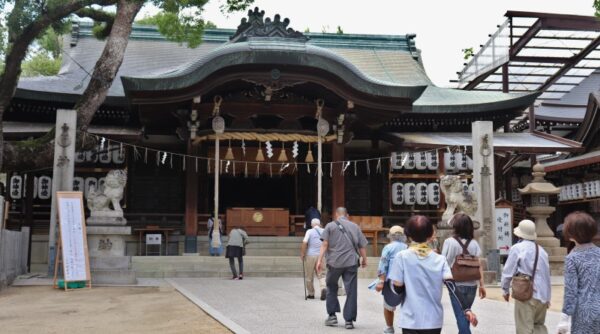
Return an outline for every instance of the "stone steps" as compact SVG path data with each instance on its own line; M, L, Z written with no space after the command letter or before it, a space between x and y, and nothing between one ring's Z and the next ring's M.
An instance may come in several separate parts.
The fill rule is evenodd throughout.
M146 256L140 257L136 256L132 258L132 267L138 278L190 277L216 277L227 278L231 276L228 261L223 257L195 256ZM297 256L292 257L278 256L246 256L244 259L244 275L250 277L302 277L302 263ZM375 278L379 258L368 258L369 264L367 268L359 270L359 278Z

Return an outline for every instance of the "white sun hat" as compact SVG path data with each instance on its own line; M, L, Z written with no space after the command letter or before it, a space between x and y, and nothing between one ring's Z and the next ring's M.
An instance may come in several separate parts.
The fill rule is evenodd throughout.
M522 220L519 224L514 230L514 234L518 237L527 240L531 240L533 241L537 239L536 228L535 224L533 221L529 220Z

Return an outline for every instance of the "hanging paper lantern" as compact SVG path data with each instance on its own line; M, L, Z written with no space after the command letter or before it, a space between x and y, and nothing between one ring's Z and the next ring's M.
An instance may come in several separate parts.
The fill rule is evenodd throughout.
M47 176L40 176L38 180L38 198L45 200L50 198L52 193L52 181L51 177Z
M113 150L113 154L112 159L115 164L121 164L125 162L125 151L122 143L117 147L116 145Z
M280 154L277 161L284 162L288 160L285 149L285 145L286 144L282 143L282 148Z
M314 162L314 158L312 152L311 146L309 143L308 147L308 151L305 160L305 162L310 163Z
M11 196L9 196L13 199L21 199L23 190L23 180L22 176L17 175L13 175L10 180L10 192Z
M234 157L231 145L231 140L229 140L229 145L226 154L224 158L224 160L234 160Z
M258 161L265 161L265 158L262 151L261 147L261 143L259 142L258 150L257 155L255 160Z

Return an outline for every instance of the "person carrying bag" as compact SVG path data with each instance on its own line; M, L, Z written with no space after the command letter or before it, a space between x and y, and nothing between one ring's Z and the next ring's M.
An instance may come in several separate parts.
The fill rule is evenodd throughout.
M467 240L466 244L463 243L458 236L454 236L454 238L462 248L462 253L456 256L454 263L451 268L452 276L453 274L454 281L458 282L473 281L477 281L481 279L480 262L479 258L470 254L468 250L468 247L472 239Z
M524 302L528 301L533 298L534 286L534 281L538 262L539 254L539 245L535 244L536 250L534 263L533 272L531 276L521 273L517 273L513 276L512 281L511 290L512 288L512 298Z
M515 306L514 310L516 334L548 333L545 323L546 315L551 298L550 264L547 252L536 243L537 236L535 223L530 220L522 220L513 232L520 240L510 248L508 256L502 274L501 286L503 291L503 297L508 303L511 295L514 299ZM509 291L512 287L512 294Z

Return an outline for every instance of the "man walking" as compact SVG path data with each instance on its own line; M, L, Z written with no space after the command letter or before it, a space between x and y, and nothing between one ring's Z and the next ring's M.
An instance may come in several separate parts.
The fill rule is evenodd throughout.
M307 270L305 279L308 292L308 299L315 299L315 292L313 282L314 276L317 276L320 288L320 299L325 301L326 297L325 278L323 272L318 271L316 266L322 243L321 238L323 230L319 219L314 217L311 221L311 229L307 230L302 244L300 256Z
M327 255L327 272L326 281L327 287L326 306L328 317L324 324L327 326L337 326L337 318L336 313L340 311L340 304L337 296L338 286L338 278L342 278L346 292L346 299L343 311L343 315L345 320L345 329L354 329L353 321L356 321L357 313L357 278L359 261L362 257L362 268L367 266L366 248L367 242L359 227L347 218L347 209L340 207L336 209L334 221L327 224L321 236L322 244L317 264L317 268L321 271L324 256Z
M520 239L519 242L511 247L502 275L501 286L503 290L503 297L508 303L509 299L509 288L512 280L515 275L526 276L531 280L533 277L533 294L532 298L526 301L515 300L515 321L517 334L546 334L548 333L545 323L546 312L550 302L551 296L551 289L550 272L548 256L544 249L535 243L537 237L535 223L530 220L522 220L514 231L514 235Z

